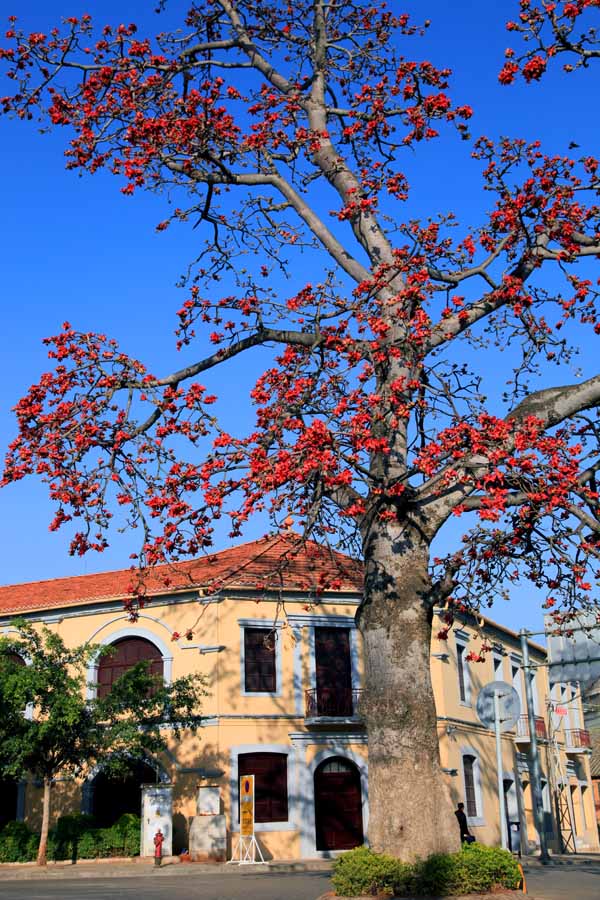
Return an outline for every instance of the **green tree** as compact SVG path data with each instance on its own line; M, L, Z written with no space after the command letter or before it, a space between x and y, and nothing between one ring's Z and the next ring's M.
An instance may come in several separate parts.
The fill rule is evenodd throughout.
M201 699L206 694L203 676L197 674L179 678L168 684L150 674L145 662L139 663L124 674L113 686L107 697L86 699L86 674L90 662L112 649L91 644L68 648L60 636L45 628L38 630L22 620L13 623L16 631L0 639L0 775L19 778L25 773L43 783L43 806L41 834L37 864L46 865L52 786L56 777L78 777L99 761L112 774L125 773L135 759L160 752L165 747L168 733L178 737L182 730L198 726Z

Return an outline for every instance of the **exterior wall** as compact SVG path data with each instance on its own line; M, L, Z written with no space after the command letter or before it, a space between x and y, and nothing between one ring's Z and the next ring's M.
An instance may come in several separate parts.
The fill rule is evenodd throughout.
M275 752L287 754L288 821L256 824L257 837L266 858L306 858L327 854L315 847L314 770L329 757L341 757L354 767L360 778L363 830L368 833L368 764L366 736L358 718L320 717L316 721L307 716L306 691L316 689L314 626L350 629L352 688L360 691L362 680L361 645L353 620L358 601L357 595L329 595L316 605L307 604L305 596L289 592L284 611L278 597L257 597L253 591L233 590L227 595L207 598L192 591L148 602L135 623L130 623L118 600L31 616L34 621L43 621L69 644L110 643L127 635L143 637L153 642L162 653L165 678L169 679L200 671L206 678L208 693L203 704L203 724L198 731L170 744L159 761L161 779L173 782L174 844L177 850L185 848L199 784L218 785L228 826L228 852L237 841L237 760L240 753ZM514 683L521 696L525 695L518 637L488 622L484 633L495 649L482 664L464 661L465 699L460 700L456 646L465 647L463 657L480 646L480 637L473 623L458 623L446 642L433 639L431 669L437 708L440 755L454 803L465 800L463 755L473 756L478 811L470 820L471 832L486 845L500 841L494 734L480 725L474 706L481 687L494 679ZM528 741L513 730L502 736L502 758L509 819L520 823L523 850L533 849L536 841L527 759ZM599 847L587 752L570 750L559 734L560 756L572 799L579 849ZM246 693L243 674L244 629L248 627L272 627L276 634L276 688L274 692ZM86 783L62 782L55 786L52 817L89 808L91 781ZM23 805L24 817L33 827L40 827L41 791L31 784L26 787ZM548 686L545 668L536 669L535 689L538 714L546 717ZM545 791L545 808L550 846L559 849L549 791ZM569 725L574 729L584 727L579 699L569 698ZM548 742L540 741L542 772L548 781L550 764ZM171 640L174 632L184 633L196 620L194 640ZM544 662L544 650L530 645L532 663ZM93 682L96 672L92 666L88 678Z
M593 777L592 782L593 798L595 810L596 823L600 837L600 777Z
M476 839L487 844L500 844L500 833L495 734L480 724L475 707L478 694L484 685L497 680L505 681L516 689L521 701L522 714L526 716L525 685L519 636L486 621L481 628L469 620L455 625L447 640L432 640L432 676L437 707L441 762L448 775L451 796L455 802L465 802L464 755L473 757L478 814L468 818L470 828ZM598 849L598 834L595 826L588 749L579 746L584 722L580 692L576 686L564 685L550 693L544 649L529 642L530 662L535 672L532 688L535 712L547 737L538 737L543 790L543 808L548 846L557 852L561 849L551 788L553 780L562 777L567 786L574 824L576 849ZM501 736L505 806L508 821L519 823L522 852L531 852L539 846L539 838L535 829L528 757L529 746L528 727L525 719L520 719L516 727ZM478 655L483 635L492 648L483 662L467 662L466 655L471 651ZM461 699L458 670L459 662L459 647L463 647L463 680L465 699ZM567 716L559 716L553 711L557 703L566 710Z
M237 756L244 752L280 752L288 755L288 822L256 823L256 833L265 857L286 858L324 855L316 850L314 833L313 770L329 756L342 756L360 770L364 811L363 826L366 833L368 810L366 739L359 721L338 722L322 719L315 734L306 726L305 691L315 687L314 625L351 629L350 646L353 689L360 689L362 674L361 648L354 624L357 597L340 598L311 607L303 596L286 598L286 615L282 617L279 601L241 594L205 600L193 594L149 603L132 624L118 602L31 616L60 635L69 646L87 642L107 645L126 636L146 638L160 649L166 681L198 671L205 676L208 693L202 704L203 724L196 733L170 743L158 761L162 779L173 782L174 842L176 849L187 848L189 822L195 814L198 784L216 784L220 789L222 808L228 823L228 852L237 841ZM245 627L271 627L276 633L277 685L273 693L246 693L244 686L243 636ZM89 810L94 771L83 785L70 781L56 783L53 791L51 825L60 815ZM25 788L24 819L33 829L39 829L41 818L41 789L32 783ZM174 632L184 633L197 616L194 640L171 640ZM91 665L87 675L91 683L97 678L97 668Z

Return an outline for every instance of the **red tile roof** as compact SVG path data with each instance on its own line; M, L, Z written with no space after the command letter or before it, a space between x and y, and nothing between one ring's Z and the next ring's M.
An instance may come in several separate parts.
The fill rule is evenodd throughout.
M252 588L312 591L324 585L341 591L358 592L362 590L362 570L360 564L349 557L311 542L300 545L298 535L287 532L247 543L216 553L176 564L159 566L149 571L144 582L146 596L166 594L187 589ZM38 611L131 597L135 576L130 569L102 573L55 579L0 587L0 615Z

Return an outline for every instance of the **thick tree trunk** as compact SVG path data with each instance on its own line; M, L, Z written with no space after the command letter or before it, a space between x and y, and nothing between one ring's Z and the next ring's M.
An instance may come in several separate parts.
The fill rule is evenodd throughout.
M51 779L44 776L43 785L43 798L42 819L40 841L37 858L37 866L45 866L47 862L47 849L49 825L50 813L51 785Z
M440 765L436 716L430 671L431 602L427 543L417 529L393 523L374 524L364 539L365 567L365 601L358 618L365 649L365 695L363 706L369 741L369 795L370 817L368 835L371 848L406 860L459 849L459 833Z

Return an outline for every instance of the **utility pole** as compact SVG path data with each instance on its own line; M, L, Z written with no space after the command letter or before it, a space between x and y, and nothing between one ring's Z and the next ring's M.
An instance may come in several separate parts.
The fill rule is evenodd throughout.
M504 798L503 764L502 760L501 737L501 730L499 694L498 690L494 690L494 723L496 747L497 781L498 797L500 817L501 846L509 850L511 849L510 845Z
M525 682L525 689L529 734L529 751L531 784L533 803L534 820L540 843L540 860L544 865L551 861L547 847L543 808L543 803L541 783L541 772L534 711L528 643L528 632L524 629L520 629L520 636Z

